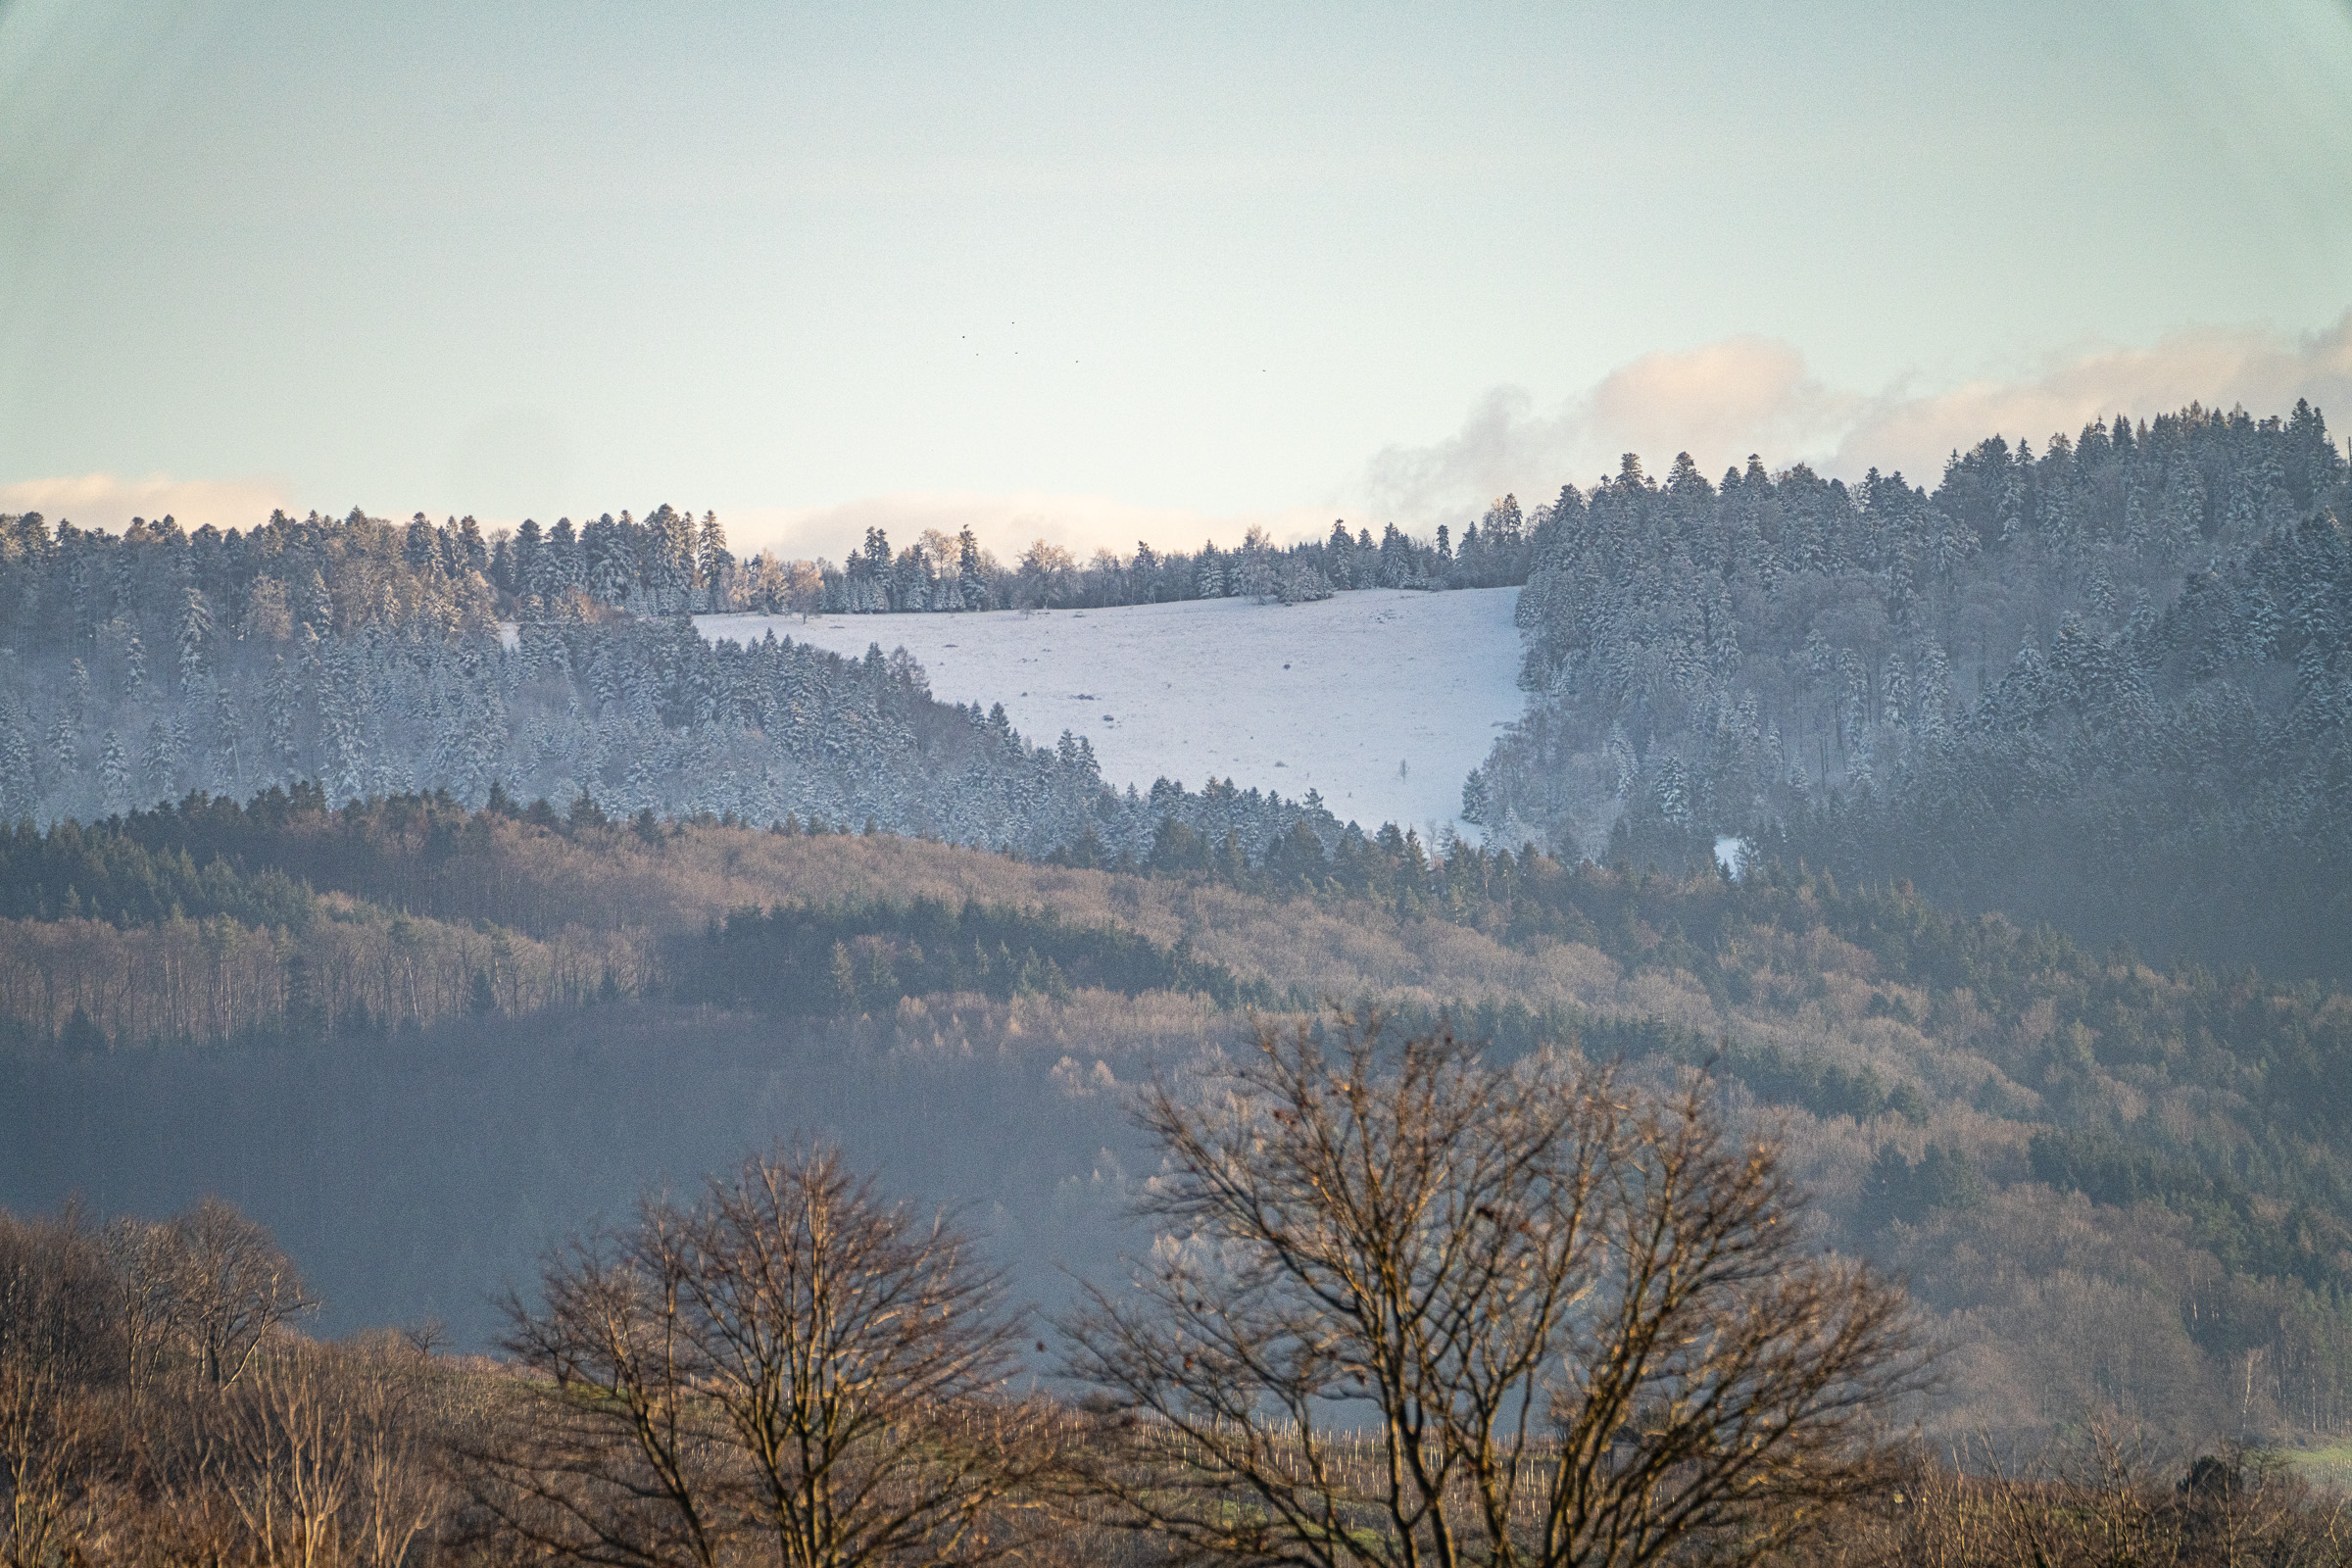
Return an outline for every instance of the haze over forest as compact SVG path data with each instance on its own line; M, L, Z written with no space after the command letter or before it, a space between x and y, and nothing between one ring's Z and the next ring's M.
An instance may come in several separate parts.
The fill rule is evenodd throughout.
M2352 1428L2352 17L2317 3L2069 18L1996 7L1971 23L1800 7L1688 23L1520 7L1478 18L769 13L0 9L0 1562L1206 1563L2085 1561L2345 1562Z

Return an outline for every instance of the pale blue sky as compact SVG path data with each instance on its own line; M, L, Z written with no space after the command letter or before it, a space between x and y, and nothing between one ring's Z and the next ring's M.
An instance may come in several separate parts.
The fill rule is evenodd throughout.
M2259 5L1454 7L172 5L0 4L0 488L1 498L73 477L95 514L114 480L238 481L305 508L548 516L674 501L780 527L810 510L920 496L943 508L1092 497L1120 528L1402 502L1369 476L1435 462L1411 506L1443 512L1490 482L1556 486L1624 428L1666 443L1714 379L1604 429L1593 390L1627 363L1742 340L1784 353L1806 410L1689 438L1835 449L1868 412L1963 387L2034 388L2131 364L2120 390L2333 388L2352 366L2352 14L2342 0ZM1524 440L1502 457L1449 466L1498 387Z

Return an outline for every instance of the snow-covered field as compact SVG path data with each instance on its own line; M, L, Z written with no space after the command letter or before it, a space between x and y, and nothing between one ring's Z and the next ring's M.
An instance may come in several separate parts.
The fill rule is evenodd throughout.
M1484 759L1497 729L1521 713L1513 589L1442 592L1363 591L1292 608L1229 599L1090 611L822 616L705 615L696 624L712 639L756 639L769 631L849 655L903 646L924 665L935 695L950 702L1003 703L1014 726L1031 741L1051 743L1065 729L1090 738L1108 782L1146 788L1162 775L1197 789L1211 775L1298 798L1316 788L1335 814L1372 828L1389 819L1429 830L1458 817L1462 781Z

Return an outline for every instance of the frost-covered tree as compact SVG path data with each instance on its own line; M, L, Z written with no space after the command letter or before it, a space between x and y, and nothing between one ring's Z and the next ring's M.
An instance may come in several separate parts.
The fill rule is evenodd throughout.
M106 733L101 749L100 775L102 809L109 814L124 811L133 805L133 789L128 757L119 737L111 730Z
M23 707L12 697L0 698L0 819L13 820L32 815L39 794L33 748Z
M200 589L190 584L184 591L178 628L178 656L182 695L193 694L204 678L206 655L214 632L214 621L210 604Z
M2333 785L2340 732L2330 720L2344 636L2349 466L2313 410L2282 421L2194 407L2145 421L2105 417L2036 448L1992 437L1952 458L1934 491L1875 470L1851 487L1798 466L1771 474L1755 462L1712 484L1679 459L1661 486L1632 457L1589 491L1566 486L1526 530L1535 561L1518 605L1531 711L1479 769L1488 820L1533 823L1559 849L1697 866L1718 835L1759 833L1763 848L1866 880L1908 878L1943 898L2064 921L2085 935L2221 955L2258 951L2232 931L2266 928L2265 951L2320 955L2312 933L2352 918L2331 888L2352 888L2352 797ZM1623 789L1628 746L1653 784L1671 757L1687 765L1689 822L1677 824L1649 792ZM1456 552L1457 570L1505 526L1492 514ZM2297 915L2254 889L2297 888Z

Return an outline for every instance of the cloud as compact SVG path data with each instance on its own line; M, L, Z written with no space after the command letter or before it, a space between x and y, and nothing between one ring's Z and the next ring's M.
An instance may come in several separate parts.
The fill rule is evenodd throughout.
M220 528L249 528L266 521L272 510L292 507L288 485L264 477L213 480L174 479L161 474L135 480L102 472L0 484L0 514L41 513L52 524L69 519L83 527L120 531L134 517L160 518L169 514L188 530L210 524Z
M2199 328L2171 334L2144 350L2099 346L2053 358L2032 375L2016 379L1983 378L1928 396L1878 399L1844 433L1825 464L1831 471L1848 475L1872 466L1902 469L1917 482L1933 481L1951 449L1965 449L1993 432L2041 444L2054 432L2074 433L2095 418L2124 411L2140 419L2196 402L2224 410L2239 405L2258 416L2287 413L2299 397L2352 421L2352 310L2330 327L2296 337L2246 329Z
M1041 537L1085 557L1098 548L1196 548L1203 538L1231 547L1254 524L1283 541L1321 536L1337 514L1356 525L1395 520L1419 530L1475 516L1493 497L1513 490L1528 504L1615 470L1622 452L1639 453L1654 475L1686 449L1711 476L1758 452L1772 468L1802 461L1848 479L1874 466L1932 484L1949 453L1995 433L2035 443L2122 410L2141 418L2189 404L2281 415L2304 397L2352 427L2352 310L2330 326L2303 335L2215 326L2178 331L2141 348L2090 343L2020 367L1919 392L1908 376L1875 392L1825 383L1790 343L1750 335L1634 359L1548 411L1522 389L1500 386L1480 399L1456 432L1425 446L1394 446L1376 455L1325 504L1224 513L1140 504L1105 495L1040 492L896 492L814 506L719 507L738 555L763 550L839 560L877 525L902 548L927 528L953 534L967 525L1004 560ZM175 515L184 526L253 527L277 507L296 512L289 485L268 477L199 480L89 474L0 484L0 513L29 512L118 530L133 516ZM571 456L541 419L519 410L468 432L450 460L477 488L496 489L515 468L562 469ZM496 507L471 509L491 524Z
M1368 465L1365 489L1374 510L1419 524L1471 512L1507 490L1541 501L1564 482L1588 483L1596 473L1613 472L1623 452L1642 453L1655 469L1676 451L1689 450L1717 466L1755 451L1813 453L1850 424L1868 400L1825 385L1807 373L1801 352L1784 342L1741 335L1686 352L1647 354L1624 365L1554 411L1538 414L1525 391L1497 388L1479 402L1458 433L1427 448L1388 448Z
M1315 507L1219 514L1182 508L1145 506L1105 496L1046 493L910 492L871 496L822 507L741 507L720 513L737 555L771 549L794 558L824 556L837 561L861 543L867 527L883 527L899 549L929 528L951 535L969 525L982 545L1007 561L1038 538L1065 547L1084 558L1100 547L1130 554L1141 539L1159 549L1194 549L1205 538L1230 549L1254 524L1281 541L1320 534L1332 521L1328 509Z
M2224 410L2240 404L2257 415L2283 414L2301 397L2352 419L2352 311L2329 327L2300 337L2253 329L2198 328L2171 334L2144 348L2085 345L2004 375L1985 375L1928 393L1913 392L1905 379L1875 393L1828 385L1808 372L1801 351L1780 340L1741 335L1688 351L1642 355L1554 409L1542 412L1520 388L1496 388L1476 403L1457 433L1424 447L1390 447L1367 464L1359 489L1376 514L1420 526L1472 515L1505 490L1532 501L1615 470L1621 453L1638 452L1653 475L1684 450L1711 476L1758 452L1774 468L1804 460L1837 476L1856 477L1873 466L1932 484L1949 454L1996 433L2036 443L2123 410L2140 418L2197 402Z

